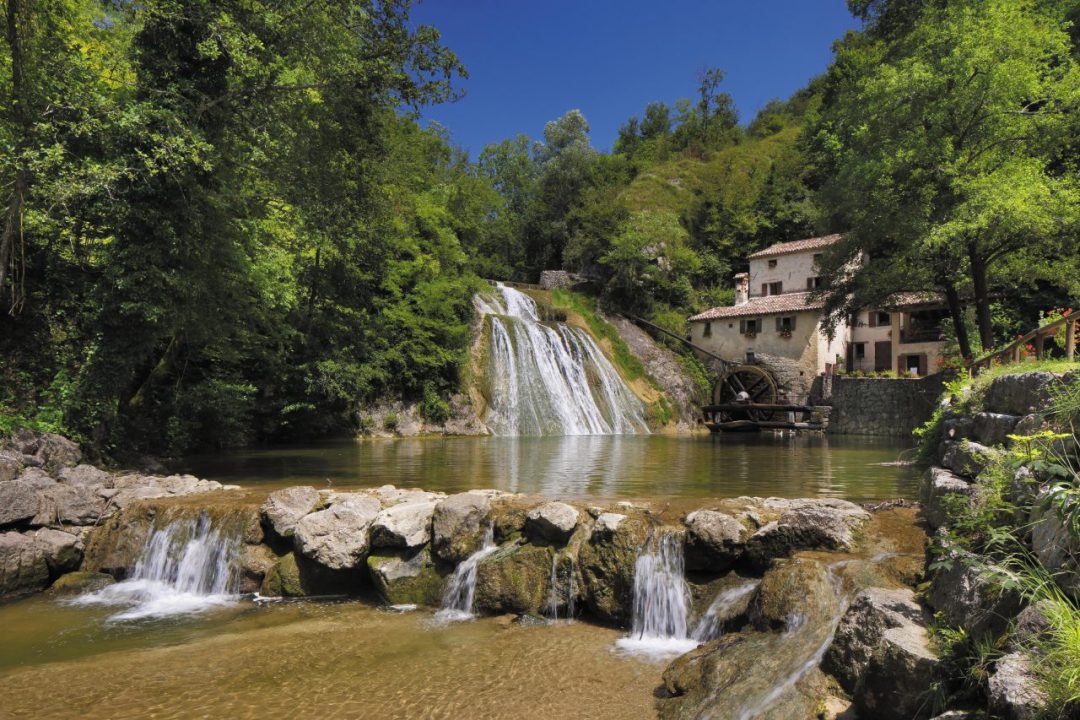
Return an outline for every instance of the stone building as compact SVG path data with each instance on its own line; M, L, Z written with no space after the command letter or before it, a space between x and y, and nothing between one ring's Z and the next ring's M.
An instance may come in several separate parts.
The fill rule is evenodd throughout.
M810 296L819 283L817 263L823 251L841 238L840 234L775 244L750 256L749 272L735 275L736 300L733 306L712 308L690 318L691 343L728 360L782 366L785 377L794 373L803 380L788 387L791 399L805 398L815 377L843 368L848 371L910 373L921 376L936 372L942 347L941 320L945 314L940 299L922 294L902 293L893 297L885 308L861 310L845 322L838 323L830 335L823 327L823 301Z

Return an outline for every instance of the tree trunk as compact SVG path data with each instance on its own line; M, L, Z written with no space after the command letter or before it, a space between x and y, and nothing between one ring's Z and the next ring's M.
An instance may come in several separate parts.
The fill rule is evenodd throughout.
M19 25L22 13L22 0L6 0L6 34L10 55L12 83L10 117L19 134L16 140L15 175L0 240L0 294L8 282L8 274L14 263L17 240L21 240L23 211L26 193L29 186L29 175L22 156L30 129L29 117L24 96L25 83L24 72L25 66ZM18 305L16 294L13 290L12 310Z
M972 356L971 347L959 294L952 282L944 281L944 288L949 312L953 322L961 355L966 360L970 360Z
M983 351L994 349L995 342L990 309L990 301L987 276L988 270L985 257L979 252L976 241L972 240L968 244L968 252L974 289L977 321Z

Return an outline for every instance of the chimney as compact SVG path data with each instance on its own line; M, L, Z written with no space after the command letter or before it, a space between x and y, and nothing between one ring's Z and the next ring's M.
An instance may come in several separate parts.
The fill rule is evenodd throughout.
M749 278L748 273L743 272L735 275L735 306L745 305L748 301L749 291Z

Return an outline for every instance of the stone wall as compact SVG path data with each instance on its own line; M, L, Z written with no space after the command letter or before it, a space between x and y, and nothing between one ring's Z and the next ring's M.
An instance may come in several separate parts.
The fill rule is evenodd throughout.
M541 272L540 281L540 287L546 290L572 287L582 282L582 276L562 270L546 270Z
M943 388L941 376L935 375L926 378L914 379L858 378L836 376L831 379L831 392L825 401L833 407L828 432L834 434L893 436L907 436L930 418Z

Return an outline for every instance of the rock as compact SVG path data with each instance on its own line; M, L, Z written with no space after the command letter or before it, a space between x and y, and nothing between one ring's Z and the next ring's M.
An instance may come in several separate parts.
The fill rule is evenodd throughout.
M1035 434L1048 427L1042 416L1032 413L1022 417L1013 430L1013 434L1023 436Z
M932 720L985 720L986 716L981 712L973 710L951 710L933 717Z
M1058 382L1058 378L1053 373L1037 371L999 376L992 381L985 394L984 405L988 410L998 413L1021 416L1038 411L1047 405Z
M1080 592L1080 545L1052 508L1044 508L1042 502L1036 502L1031 512L1030 521L1030 541L1032 549L1041 564L1046 570L1057 578L1059 584L1068 592Z
M98 494L96 486L76 486L57 484L39 492L37 512L30 522L35 526L96 525L106 513L106 501Z
M36 515L38 510L38 488L30 482L19 479L0 482L0 527L28 521Z
M44 468L51 472L78 464L82 457L81 449L75 443L59 435L51 433L44 433L39 439L35 455L39 458Z
M49 594L57 596L70 596L86 594L100 590L116 582L115 578L105 573L86 571L77 571L61 575L48 589Z
M307 594L304 589L298 564L294 553L291 552L277 558L265 576L260 591L262 595L270 597L303 597Z
M649 523L644 513L636 512L624 516L618 523L597 523L587 542L582 544L578 555L585 603L589 611L605 622L622 625L628 622L632 615L634 571L638 552L648 537Z
M367 564L372 582L381 597L387 604L416 604L438 607L443 594L444 580L436 571L429 548L422 547L416 550L401 550L369 555Z
M782 513L778 520L766 524L750 537L746 546L746 554L756 564L763 565L773 558L790 556L795 550L810 549L849 551L854 547L855 533L870 517L866 511L850 502L839 500L808 500L794 502L791 508Z
M1013 650L1021 650L1035 648L1041 643L1050 639L1053 627L1047 615L1048 601L1043 600L1026 607L1017 615L1015 624L1009 638L1008 647Z
M307 486L295 486L272 492L261 507L261 513L266 524L281 538L292 538L297 522L306 515L315 511L322 503L320 495L314 488Z
M970 439L974 433L974 423L972 419L968 417L957 417L944 420L942 425L943 433L943 438L947 441L959 442L965 439Z
M766 572L748 607L748 618L756 630L789 630L808 621L819 623L828 622L834 615L838 599L827 571L821 562L805 559L798 559L782 563Z
M956 474L969 478L975 478L996 455L1000 454L1000 450L991 448L973 441L945 442L946 448L942 458L942 465Z
M267 546L258 544L246 544L241 547L240 556L240 593L253 593L260 590L267 576L278 560Z
M990 710L994 716L1006 720L1035 720L1045 715L1048 699L1032 670L1027 656L1019 652L1014 652L1003 657L997 661L994 672L988 677L988 694Z
M492 501L486 496L480 494L467 492L448 496L437 504L434 511L432 529L434 554L442 560L457 564L482 547Z
M579 515L577 509L567 504L559 502L549 502L528 511L525 532L533 542L547 542L563 546L569 539L577 525Z
M380 512L372 523L370 534L372 547L401 548L417 548L430 542L432 519L436 504L435 500L424 502L408 502L392 506Z
M372 489L367 489L360 492L376 498L385 509L403 503L430 502L446 497L444 493L430 492L414 488L398 488L389 484ZM337 493L331 493L330 499L331 503Z
M474 601L475 610L486 614L513 613L542 613L550 592L549 583L553 550L549 547L516 543L500 548L483 559L478 565Z
M121 579L133 568L138 559L154 525L156 512L153 508L136 505L108 517L101 525L92 528L86 542L82 570L106 572Z
M718 511L705 509L692 512L686 516L685 523L688 529L685 562L688 570L706 570L714 572L724 572L742 555L748 531L739 521L729 515Z
M78 569L82 561L84 552L84 545L78 536L62 531L49 528L41 528L33 533L33 539L43 550L51 575L55 577Z
M947 498L959 496L970 497L974 492L975 486L962 478L947 470L937 467L930 467L922 490L925 520L932 529L936 529L946 524L949 517L949 504L956 501Z
M837 628L833 641L823 659L822 669L836 677L842 687L853 697L856 707L868 717L899 720L926 716L929 708L926 696L939 671L939 662L930 645L926 615L910 589L871 588L860 593L850 605Z
M35 541L31 533L6 532L0 534L0 598L11 598L40 591L49 584L49 570L44 547Z
M966 552L946 546L943 551L938 551L939 563L945 562L933 575L925 600L932 608L940 612L944 623L952 627L963 627L976 640L987 636L996 637L1004 632L1010 618L1014 618L1021 606L1020 598L1015 592L997 590L989 580L981 576L975 565L975 558Z
M293 535L294 546L298 552L330 570L342 570L355 568L365 560L369 546L369 528L380 511L380 502L369 496L357 494L352 497L334 502L329 508L306 515L296 522Z
M61 483L73 485L103 486L109 488L112 478L110 474L93 466L85 464L81 464L73 467L65 467L58 471L57 478Z
M0 484L13 480L19 476L23 469L23 464L18 458L6 453L0 453Z
M622 514L606 512L601 512L596 517L595 530L603 534L607 534L614 533L622 522L628 517Z
M986 412L982 412L974 415L974 437L984 445L1007 445L1009 441L1007 436L1013 432L1020 419L1020 416Z
M548 501L540 496L516 494L509 494L493 498L491 504L490 519L493 525L495 541L502 543L516 539L524 531L529 511Z

